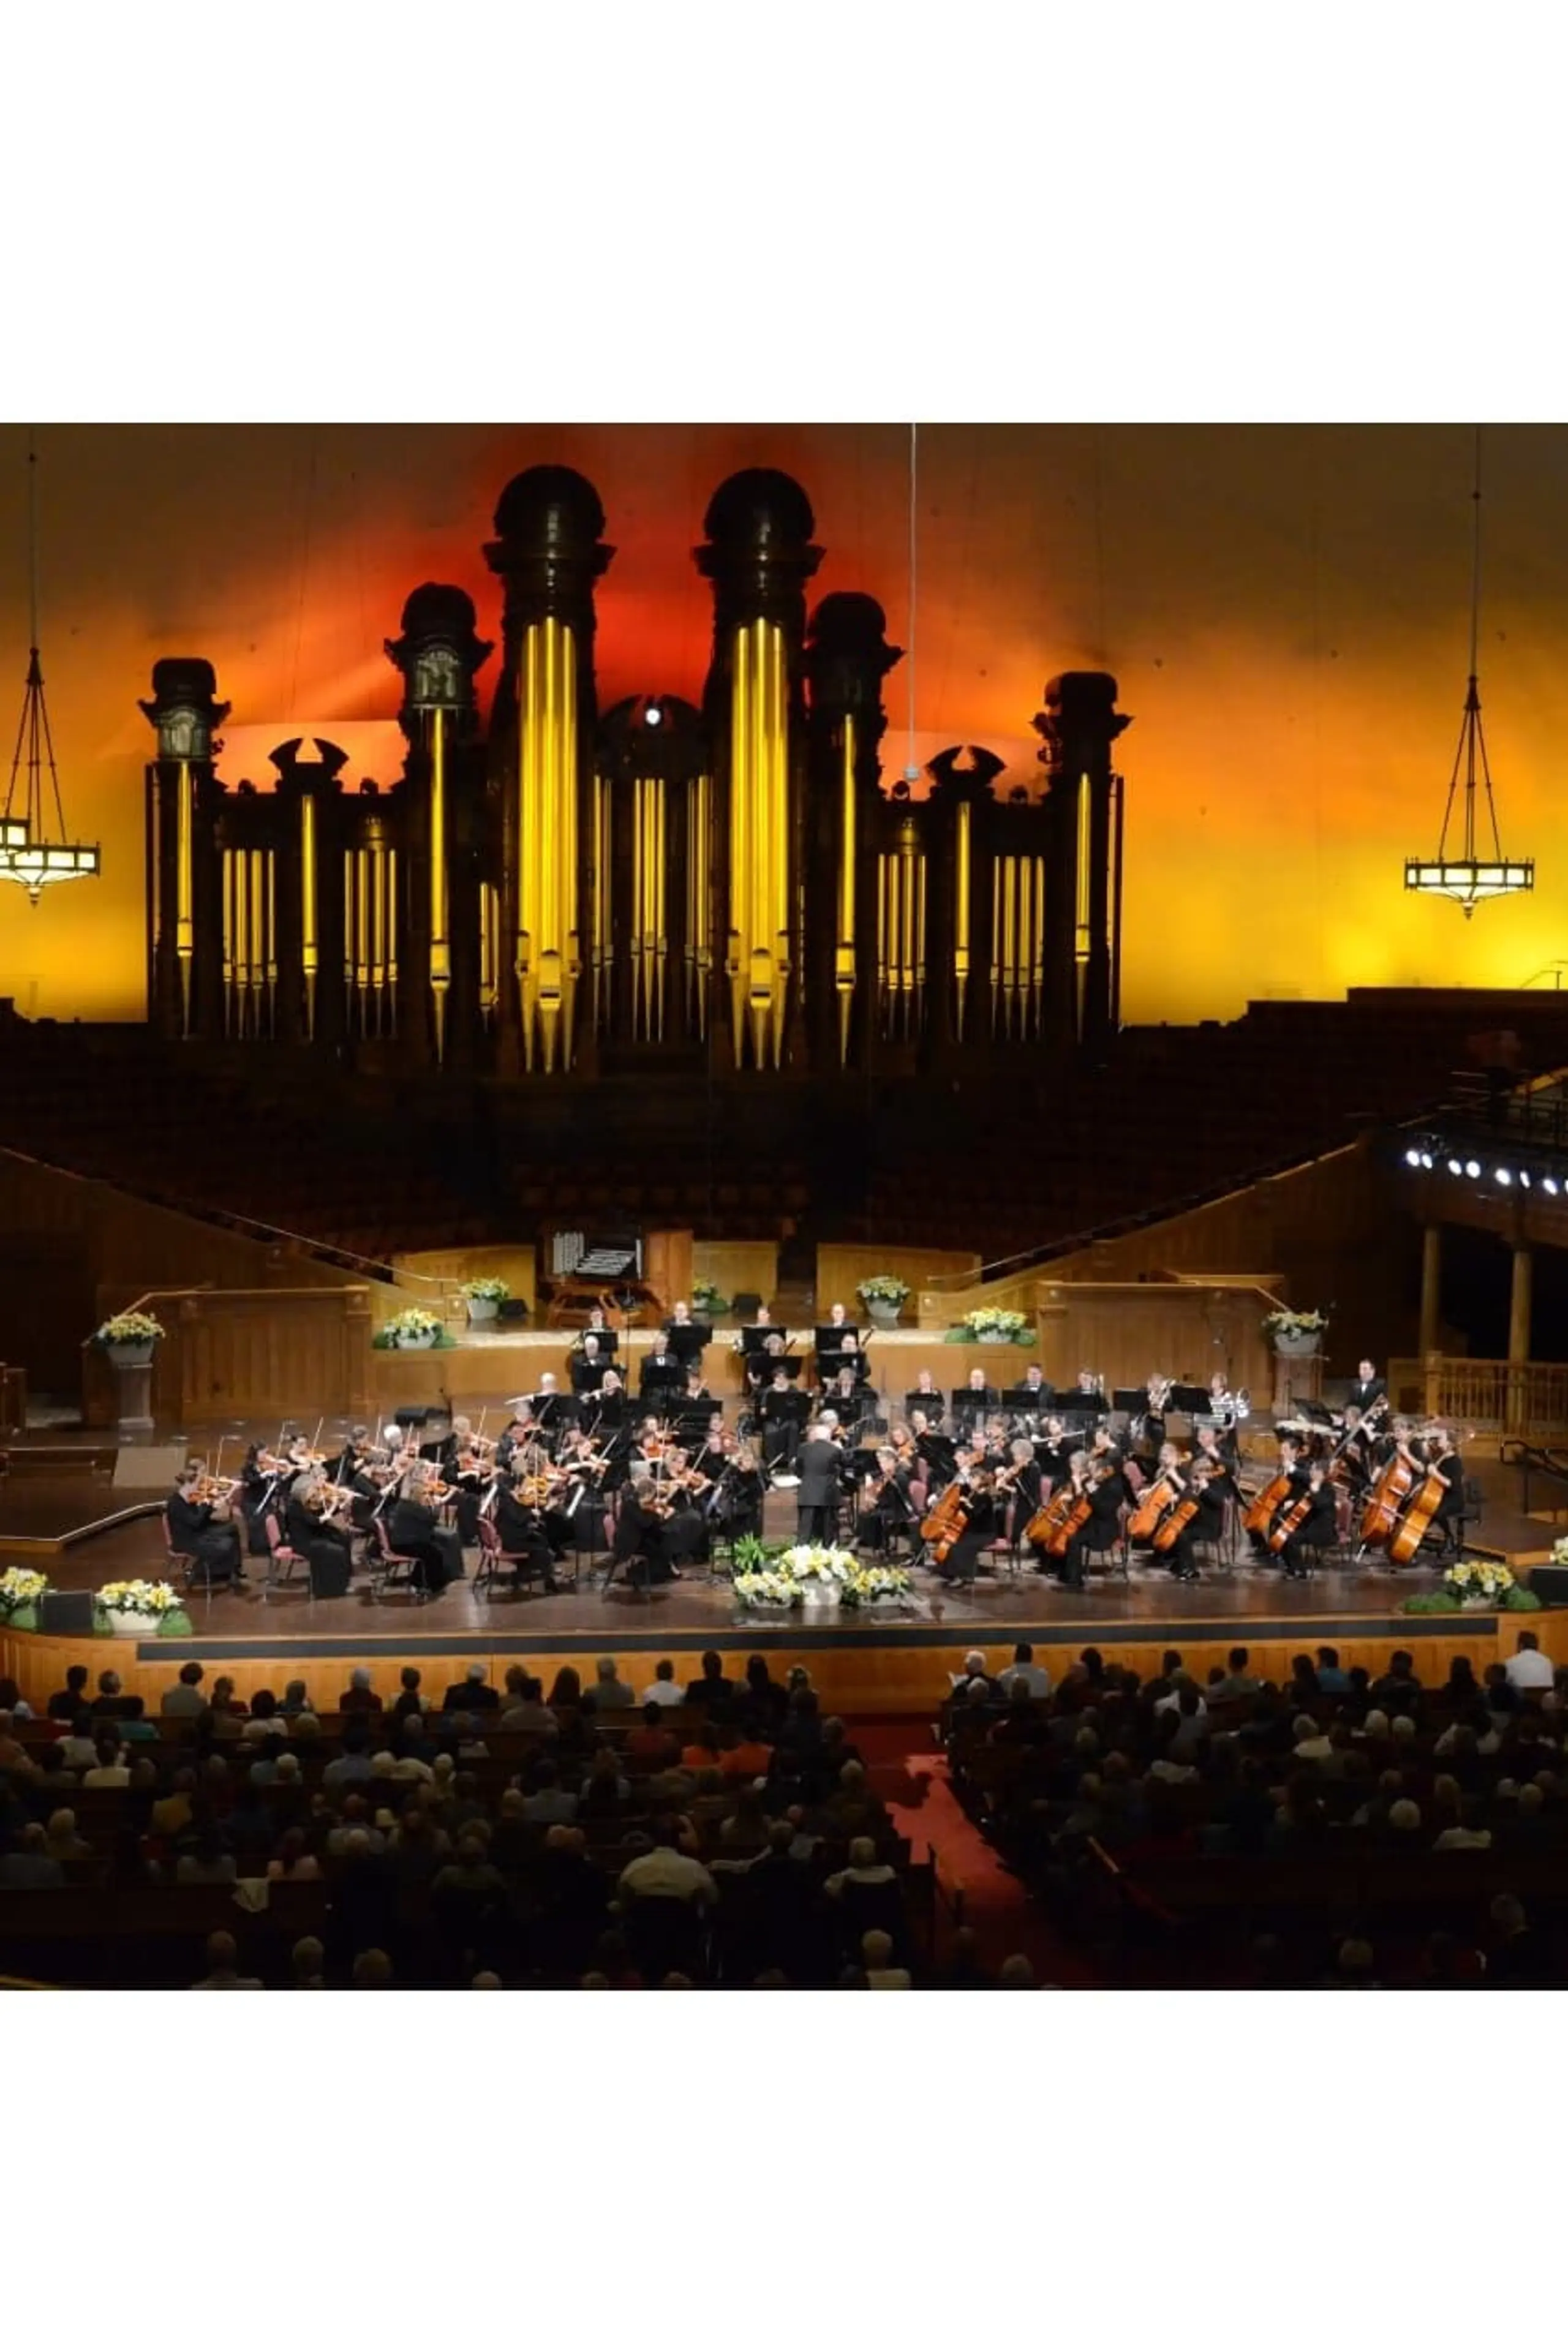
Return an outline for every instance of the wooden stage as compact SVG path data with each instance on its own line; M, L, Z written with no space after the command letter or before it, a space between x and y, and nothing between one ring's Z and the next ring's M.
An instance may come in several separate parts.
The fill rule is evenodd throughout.
M1332 1642L1345 1663L1384 1667L1391 1646L1411 1648L1424 1676L1464 1653L1478 1668L1511 1650L1518 1627L1528 1621L1549 1654L1568 1664L1568 1611L1544 1611L1528 1620L1488 1612L1405 1618L1400 1603L1432 1582L1429 1573L1374 1574L1357 1565L1326 1569L1302 1586L1245 1562L1185 1587L1155 1570L1092 1577L1088 1591L1074 1594L1029 1572L983 1577L965 1592L919 1571L909 1604L830 1617L745 1612L726 1584L699 1567L647 1599L601 1587L603 1563L584 1563L575 1591L476 1598L470 1583L422 1606L400 1596L376 1606L363 1590L339 1601L314 1602L301 1585L266 1596L264 1561L248 1562L254 1580L243 1591L192 1598L193 1635L135 1642L0 1632L0 1672L14 1674L30 1697L57 1685L67 1663L115 1664L130 1686L154 1700L184 1654L232 1674L244 1692L300 1674L315 1684L366 1662L383 1677L417 1663L431 1685L460 1678L459 1665L479 1658L499 1681L508 1664L525 1660L548 1676L567 1663L591 1676L597 1656L614 1654L639 1688L662 1655L693 1676L704 1648L720 1648L729 1664L757 1650L775 1669L804 1662L829 1707L862 1714L933 1708L967 1647L982 1647L998 1668L1016 1641L1028 1640L1056 1676L1089 1643L1145 1673L1157 1670L1163 1649L1173 1646L1200 1677L1238 1640L1248 1644L1258 1672L1280 1677L1298 1651ZM0 1567L28 1555L60 1590L92 1590L114 1576L160 1573L163 1562L156 1515L164 1493L123 1483L136 1466L122 1454L116 1484L100 1448L83 1445L79 1474L15 1472L0 1486ZM1549 1549L1552 1528L1518 1512L1513 1473L1478 1465L1489 1497L1481 1532L1489 1549L1540 1558ZM767 1534L784 1538L793 1531L794 1495L776 1489L768 1498Z

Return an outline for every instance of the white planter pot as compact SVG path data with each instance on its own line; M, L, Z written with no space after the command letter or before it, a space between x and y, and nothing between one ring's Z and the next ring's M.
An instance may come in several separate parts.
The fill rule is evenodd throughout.
M130 1369L149 1366L153 1362L156 1342L152 1340L106 1342L106 1351L111 1363L118 1369Z
M837 1612L840 1604L837 1592L826 1588L816 1589L807 1584L802 1606L807 1613L816 1615Z
M435 1345L435 1334L416 1336L401 1335L396 1343L400 1350L419 1351L431 1349Z
M466 1302L468 1320L471 1324L492 1323L498 1319L500 1302L493 1298L470 1298Z
M869 1321L874 1328L880 1329L889 1329L899 1327L902 1303L881 1299L868 1299L863 1302Z
M1281 1357L1295 1359L1309 1359L1321 1351L1321 1334L1313 1332L1277 1333L1274 1339L1275 1352Z
M150 1638L155 1634L160 1622L157 1617L140 1612L110 1609L105 1611L105 1621L110 1632L117 1635L136 1639Z

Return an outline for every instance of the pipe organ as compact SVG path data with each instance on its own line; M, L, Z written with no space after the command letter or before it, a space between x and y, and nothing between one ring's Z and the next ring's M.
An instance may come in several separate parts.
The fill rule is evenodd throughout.
M713 636L700 704L653 691L600 710L595 680L595 585L614 557L595 489L569 468L533 467L506 487L485 558L502 585L502 654L486 720L477 682L492 652L464 591L433 583L413 591L387 654L402 682L403 771L384 786L344 780L345 754L325 740L280 744L268 787L220 779L216 677L204 660L160 660L143 709L158 738L147 772L148 981L152 1019L165 1036L256 1048L279 1042L552 1087L646 1066L757 1082L837 1073L914 1078L971 1058L1051 1060L1104 1045L1118 1024L1122 799L1111 750L1125 725L1110 676L1068 672L1050 681L1039 716L1041 787L1002 786L1004 762L984 747L942 751L916 782L883 783L884 679L901 657L872 598L837 591L807 613L806 589L821 561L809 500L789 477L762 469L731 477L711 499L695 560L713 595Z

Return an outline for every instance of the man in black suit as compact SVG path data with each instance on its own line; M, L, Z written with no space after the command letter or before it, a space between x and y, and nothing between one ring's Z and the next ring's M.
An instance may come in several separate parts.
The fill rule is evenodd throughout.
M1358 1364L1356 1380L1350 1386L1347 1402L1360 1408L1363 1413L1375 1399L1386 1396L1386 1380L1377 1373L1372 1360L1363 1358Z
M417 1580L437 1596L449 1583L461 1580L464 1573L460 1543L456 1533L439 1528L435 1508L426 1498L425 1479L416 1473L407 1492L393 1507L388 1535L393 1552L412 1557L418 1564Z
M799 1484L797 1497L797 1539L803 1542L831 1543L837 1530L840 1447L831 1441L826 1423L814 1423L795 1459Z
M570 1362L570 1373L574 1392L579 1395L596 1393L600 1388L608 1361L601 1352L598 1338L590 1332L584 1335L579 1348L573 1352Z
M1029 1365L1020 1389L1031 1401L1034 1409L1044 1410L1053 1402L1055 1393L1053 1385L1045 1380L1042 1368L1037 1365Z
M996 1412L999 1402L998 1392L991 1387L983 1370L977 1367L971 1371L964 1390L955 1392L952 1404L954 1423L961 1430L973 1427Z
M644 1395L656 1391L681 1391L685 1389L686 1372L684 1360L671 1349L668 1331L661 1331L657 1335L654 1348L643 1360L639 1373L639 1392Z
M203 1580L215 1587L244 1581L238 1533L229 1517L218 1517L219 1507L194 1499L203 1471L201 1464L187 1465L166 1505L166 1516L172 1550L190 1555L196 1561Z

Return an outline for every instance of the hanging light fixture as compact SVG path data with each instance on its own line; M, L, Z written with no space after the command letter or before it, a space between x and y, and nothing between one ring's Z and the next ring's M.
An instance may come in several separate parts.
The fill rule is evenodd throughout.
M1483 732L1479 686L1479 634L1481 541L1480 427L1475 437L1473 559L1469 675L1459 741L1448 785L1444 821L1435 860L1407 859L1405 871L1405 890L1448 898L1459 903L1468 919L1483 899L1533 890L1534 860L1507 860L1502 854ZM1484 793L1484 813L1478 839L1478 802ZM1456 822L1456 801L1463 791L1462 818ZM1458 836L1450 855L1450 832Z
M36 448L28 445L28 511L30 651L23 706L4 811L0 813L0 877L21 883L35 907L47 885L100 875L100 845L71 841L68 835L46 702L38 646L38 549ZM45 768L53 811L53 832L45 794Z

